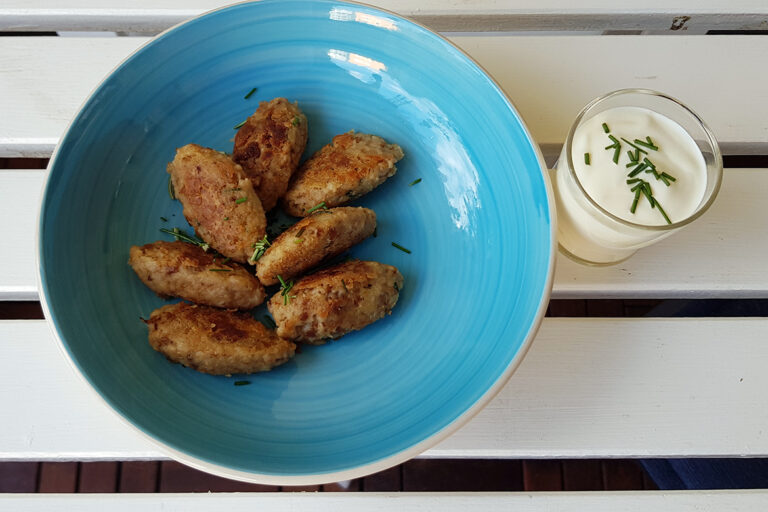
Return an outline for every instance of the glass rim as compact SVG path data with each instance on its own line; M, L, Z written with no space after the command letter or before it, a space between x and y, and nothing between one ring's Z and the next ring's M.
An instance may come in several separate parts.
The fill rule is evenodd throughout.
M579 113L572 124L566 139L565 146L569 173L584 196L597 210L611 219L624 225L634 228L658 231L669 231L686 225L697 219L707 211L717 196L722 182L723 168L722 155L716 139L712 131L699 115L676 98L654 90L641 88L626 88L609 92L590 101ZM607 99L626 94L642 94L659 97L674 103L690 114L700 124L713 151L714 162L717 174L713 189L707 201L693 213L680 221L664 225L648 225L628 221L611 213L598 204L586 190L576 174L572 153L572 143L576 128L581 122L585 115L597 104Z

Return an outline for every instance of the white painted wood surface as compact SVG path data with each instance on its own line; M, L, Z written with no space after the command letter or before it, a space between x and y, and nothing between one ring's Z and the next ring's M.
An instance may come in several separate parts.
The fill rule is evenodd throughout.
M413 18L438 30L463 31L501 30L630 30L703 31L709 29L764 29L768 18L768 7L762 0L738 0L730 2L715 0L652 0L633 4L604 0L590 0L571 3L560 0L518 0L514 1L482 0L422 0L418 3L407 0L376 0L375 5ZM227 0L134 0L130 2L91 0L70 0L63 6L55 0L5 0L0 7L0 30L103 30L137 32L157 32L196 15L233 2ZM682 16L690 17L683 22Z
M301 510L310 510L318 512L357 512L363 510L374 512L430 512L465 512L469 510L532 512L618 512L728 512L765 510L768 505L768 491L763 490L740 491L668 492L643 491L638 492L480 493L454 492L428 493L256 493L174 494L54 494L0 495L0 507L19 512L61 510L76 510L84 512L109 510L114 512L135 511L193 512L198 511L253 512L293 512Z
M462 429L423 455L429 457L518 458L704 456L768 456L768 342L768 319L547 319L520 368L494 400ZM65 361L44 321L1 321L0 326L0 425L0 460L129 459L162 458L162 452L115 417Z
M679 98L699 113L713 129L725 153L735 154L768 154L768 67L758 65L768 53L768 38L756 36L688 36L633 36L611 37L608 45L604 36L462 36L452 38L491 73L509 94L547 156L555 156L577 112L591 99L610 90L626 87L646 87L660 90ZM73 115L94 86L123 58L144 42L146 38L84 38L0 37L0 152L0 156L48 156ZM648 55L648 59L633 59L632 66L608 66L604 62L620 62L628 55Z
M768 253L768 216L765 212L764 201L768 194L768 170L754 169L727 169L719 197L709 212L690 226L658 244L640 251L626 262L612 267L585 267L559 255L556 270L553 292L553 298L757 298L768 296L768 274L765 270L765 257ZM0 170L0 239L11 249L0 252L0 300L38 300L35 269L35 238L38 200L45 172L41 170Z

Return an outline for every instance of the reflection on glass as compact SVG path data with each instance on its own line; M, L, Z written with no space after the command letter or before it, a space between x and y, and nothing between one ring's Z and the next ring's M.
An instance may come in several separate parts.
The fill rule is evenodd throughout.
M335 49L331 49L328 53L329 57L334 60L337 61L347 62L352 65L362 67L375 72L386 71L386 67L383 63L358 54Z

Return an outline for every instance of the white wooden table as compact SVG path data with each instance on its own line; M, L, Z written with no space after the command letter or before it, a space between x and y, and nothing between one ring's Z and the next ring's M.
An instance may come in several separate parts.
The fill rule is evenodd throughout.
M488 408L452 437L425 453L424 457L517 458L768 456L768 318L659 319L547 318L524 364ZM768 30L768 4L763 0L647 0L629 9L612 0L582 0L572 5L561 0L378 0L380 4L440 30L481 63L499 81L519 109L551 163L575 114L587 101L607 91L625 87L647 87L667 92L695 108L713 128L725 155L768 155L768 38L755 35L705 35L708 30ZM74 37L0 36L0 157L49 157L72 114L103 75L154 32L224 3L219 0L4 0L0 5L0 31L89 31ZM613 268L583 268L562 257L558 259L553 298L768 298L767 169L726 169L720 196L711 210L691 227ZM136 460L166 457L128 428L101 404L64 362L44 321L0 320L0 460ZM64 496L0 495L1 510L38 510L58 507L81 510L298 510L464 510L468 508L535 510L755 510L768 508L768 490L720 492L374 494L336 495L265 494ZM34 266L35 215L45 171L0 169L0 300L37 300ZM633 67L602 65L627 54L651 56L635 60ZM131 34L126 37L97 37L96 30Z

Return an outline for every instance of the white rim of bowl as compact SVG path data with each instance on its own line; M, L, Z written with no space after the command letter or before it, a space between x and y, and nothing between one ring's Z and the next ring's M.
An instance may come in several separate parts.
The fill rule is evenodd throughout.
M527 353L540 327L551 295L557 248L557 223L553 192L547 166L540 149L534 140L519 111L495 78L471 56L445 37L420 23L392 11L354 0L338 0L342 3L357 5L384 13L417 26L440 39L461 54L485 74L520 120L522 128L532 145L545 186L550 219L550 246L548 271L541 300L537 308L534 319L520 348L504 371L474 404L441 429L412 446L389 456L367 464L335 472L298 475L290 475L255 473L234 469L203 460L169 446L152 436L115 409L85 376L72 357L59 334L58 326L52 317L42 283L41 250L41 228L43 200L47 195L50 182L50 172L46 173L45 182L39 199L36 238L36 261L38 295L48 325L60 350L77 375L87 384L87 388L124 424L160 450L167 453L174 459L194 468L219 476L240 481L270 485L315 485L355 479L384 470L411 459L450 436L480 412L504 387ZM258 3L258 0L245 0L210 10L172 26L161 32L134 50L111 69L90 92L66 127L50 158L48 169L52 168L56 160L62 141L68 134L83 108L109 77L135 55L158 38L201 17L239 5Z

